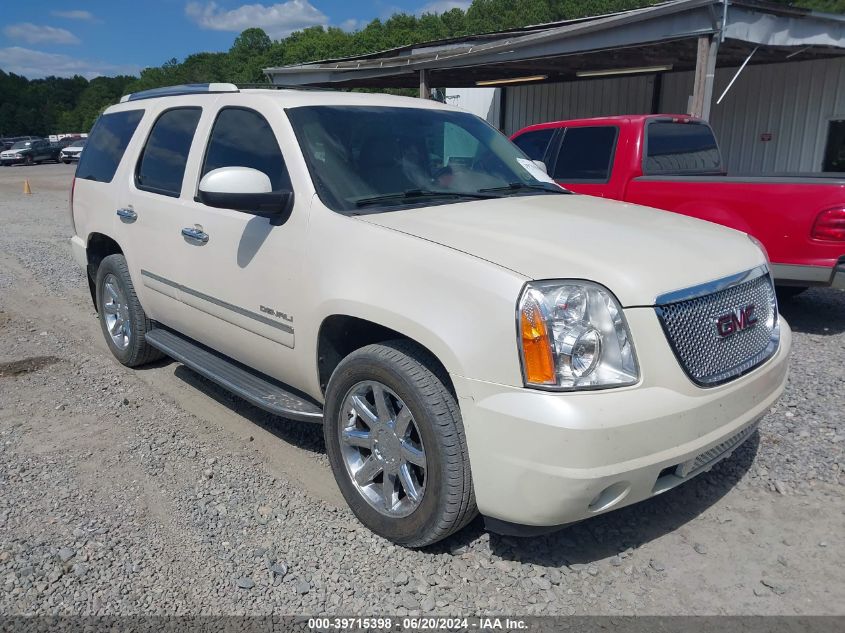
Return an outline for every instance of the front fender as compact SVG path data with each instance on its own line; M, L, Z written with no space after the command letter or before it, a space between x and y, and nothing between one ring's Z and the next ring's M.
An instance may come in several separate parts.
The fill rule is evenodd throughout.
M441 245L322 208L312 213L311 236L318 237L322 249L308 249L313 259L308 266L311 298L304 304L313 306L302 341L318 341L319 326L327 317L338 314L356 317L390 328L428 348L452 375L517 386L522 384L517 347L515 316L517 298L527 278L492 263ZM315 356L311 355L308 361L312 366Z

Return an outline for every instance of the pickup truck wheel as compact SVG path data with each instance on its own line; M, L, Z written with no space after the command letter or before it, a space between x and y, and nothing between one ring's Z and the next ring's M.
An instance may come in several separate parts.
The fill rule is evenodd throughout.
M406 341L393 341L364 347L352 353L340 363L331 378L327 389L324 432L329 460L341 491L353 512L364 525L377 534L398 544L410 547L422 547L443 539L466 525L477 513L470 471L468 453L459 408L443 377L430 368L437 367L425 350Z
M145 334L154 327L152 322L146 315L135 293L124 255L115 254L104 258L97 269L96 286L97 305L102 330L109 348L115 357L125 366L134 367L162 358L163 354L146 343Z

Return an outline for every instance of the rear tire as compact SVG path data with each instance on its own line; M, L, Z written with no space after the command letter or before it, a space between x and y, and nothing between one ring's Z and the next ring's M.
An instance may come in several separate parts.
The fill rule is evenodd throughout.
M95 281L97 306L102 330L109 349L118 361L128 367L136 367L162 358L163 354L145 342L145 334L154 328L154 322L147 317L136 295L124 256L119 253L104 258L98 267Z
M328 457L340 489L355 516L373 532L399 545L416 548L432 544L463 528L477 513L463 424L456 399L446 385L448 381L429 352L408 341L398 340L364 347L347 356L334 371L327 387L324 431ZM376 405L376 393L384 393L387 409ZM364 404L366 418L358 413L356 402ZM369 462L372 476L364 475Z

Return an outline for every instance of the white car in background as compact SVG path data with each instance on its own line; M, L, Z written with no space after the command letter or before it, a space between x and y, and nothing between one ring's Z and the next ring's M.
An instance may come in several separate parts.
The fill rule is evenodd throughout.
M59 159L65 164L68 164L72 162L78 162L88 139L79 139L61 150Z

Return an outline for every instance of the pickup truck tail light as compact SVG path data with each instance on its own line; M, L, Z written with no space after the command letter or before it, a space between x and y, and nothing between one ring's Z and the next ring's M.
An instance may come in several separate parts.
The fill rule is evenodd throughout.
M845 207L839 207L826 210L820 213L817 217L812 230L811 235L813 239L829 241L845 241Z

